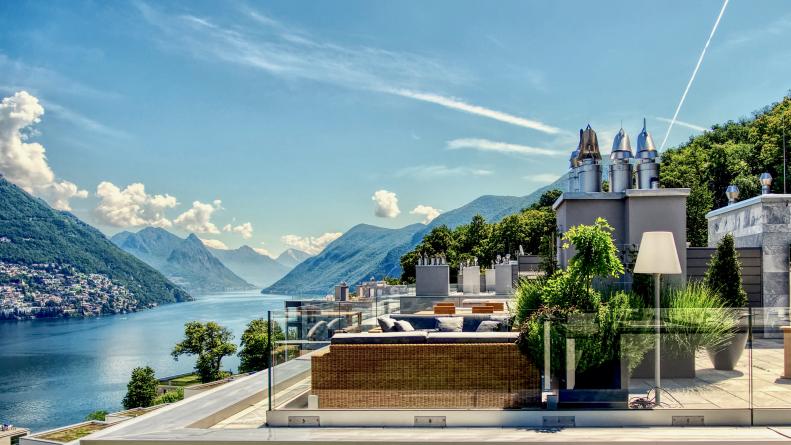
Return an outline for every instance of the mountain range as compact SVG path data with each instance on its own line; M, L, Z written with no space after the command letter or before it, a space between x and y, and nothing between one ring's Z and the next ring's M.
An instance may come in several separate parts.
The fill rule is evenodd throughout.
M69 212L55 210L42 200L32 196L0 175L0 262L13 266L39 270L52 269L54 264L67 275L99 275L124 288L133 296L137 306L129 308L135 310L138 306L191 300L190 295L167 279L156 270L113 244L99 231L80 220ZM73 298L82 298L85 304L97 304L94 300L101 291L96 289L97 295L81 292ZM65 300L74 294L75 288L62 289L61 297ZM100 278L86 278L86 286L94 286ZM30 282L19 282L29 287L39 285L34 276Z
M518 212L536 202L544 192L556 188L565 189L565 176L552 183L523 197L484 195L457 209L441 214L428 224L414 224L398 229L389 229L363 224L355 226L325 248L321 253L304 261L276 283L261 292L268 293L298 295L323 295L329 293L333 287L340 282L357 283L372 276L378 279L388 276L398 278L401 274L400 257L415 247L431 229L444 224L451 228L469 223L474 215L481 214L490 222L499 221L505 217Z
M111 240L124 250L132 254L161 272L175 283L195 294L261 288L270 285L285 275L293 268L292 264L302 258L308 258L308 254L291 248L282 254L282 261L263 255L246 245L234 250L207 248L196 235L190 234L185 240L161 228L148 227L135 233L124 231L113 236Z

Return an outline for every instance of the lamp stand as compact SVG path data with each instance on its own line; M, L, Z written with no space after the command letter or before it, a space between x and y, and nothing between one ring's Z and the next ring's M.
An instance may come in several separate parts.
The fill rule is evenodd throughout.
M660 324L661 320L660 284L660 274L656 273L654 275L654 288L655 310L655 331L656 329L655 339L655 402L658 407L660 404L660 371L661 367L660 356L661 328Z

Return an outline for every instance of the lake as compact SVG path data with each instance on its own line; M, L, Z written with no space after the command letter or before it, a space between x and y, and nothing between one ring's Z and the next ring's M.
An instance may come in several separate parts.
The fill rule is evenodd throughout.
M253 318L265 317L268 310L283 311L285 296L263 295L257 292L237 292L196 297L195 301L168 305L135 313L94 318L38 320L15 322L0 322L0 423L8 423L38 431L81 421L91 412L102 408L111 412L122 409L121 403L132 369L138 366L152 366L158 378L191 371L194 357L183 356L176 362L170 355L171 348L183 337L183 324L190 320L216 321L232 330L237 344L246 324ZM237 356L223 359L223 369L237 370L239 361Z

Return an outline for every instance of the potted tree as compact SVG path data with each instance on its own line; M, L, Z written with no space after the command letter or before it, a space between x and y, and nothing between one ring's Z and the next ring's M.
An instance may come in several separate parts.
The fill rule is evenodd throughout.
M705 282L720 298L731 311L731 315L737 322L735 332L719 345L707 347L707 351L716 370L733 370L741 356L746 346L748 334L745 324L746 317L745 310L748 304L747 296L742 285L741 267L734 244L733 236L729 234L721 239L712 258L705 276Z

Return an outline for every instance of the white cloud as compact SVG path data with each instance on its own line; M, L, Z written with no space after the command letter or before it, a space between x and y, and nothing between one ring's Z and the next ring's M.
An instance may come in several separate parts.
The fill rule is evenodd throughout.
M529 155L552 156L563 156L567 154L553 150L522 145L476 138L462 138L447 141L447 149L469 149L483 151Z
M175 197L167 194L150 195L146 193L144 183L133 183L122 189L107 181L103 181L97 187L96 196L101 200L95 209L95 213L101 222L118 227L152 226L168 228L174 224L164 215L166 209L175 207L178 203Z
M281 241L288 246L307 253L311 255L316 255L322 251L325 247L333 241L339 238L343 234L340 232L327 232L317 237L309 236L302 236L290 234L281 237Z
M403 89L394 89L387 91L397 95L430 103L484 117L513 125L531 129L550 134L556 134L562 132L559 128L537 121L494 110L480 106L467 103L459 99L443 96L431 93L420 92Z
M544 183L548 184L553 182L557 180L560 176L560 175L548 173L543 173L541 174L527 175L523 178L531 182Z
M87 190L82 190L72 182L57 179L47 160L44 147L38 143L28 141L32 133L32 126L38 123L45 111L36 97L22 90L9 97L4 98L0 104L0 172L9 180L30 193L45 198L53 207L63 210L70 210L69 200L73 198L86 198L88 194Z
M703 132L710 130L699 125L694 124L678 120L676 120L674 124L691 129L696 131ZM660 117L655 117L656 120L667 123L671 123L672 121L671 119Z
M419 205L408 213L415 215L419 215L423 217L422 223L425 224L429 223L439 215L441 211L430 206L423 205Z
M217 234L221 232L213 222L211 222L211 218L214 212L222 208L220 200L215 200L211 203L203 203L199 201L194 201L192 207L177 217L174 221L174 223L191 232L200 233Z
M253 250L260 254L265 256L272 257L272 256L271 252L267 249L263 247L257 247L253 248ZM266 243L262 242L261 241L261 245L263 245Z
M206 247L219 250L227 250L229 249L227 245L221 241L216 239L206 239L200 238L202 242Z
M396 172L396 177L410 177L429 180L439 177L444 177L461 176L465 177L472 176L487 176L493 173L491 170L483 169L476 169L462 166L454 167L449 167L445 165L419 165L401 169Z
M375 202L375 208L374 213L377 217L390 218L395 218L400 214L400 210L398 206L398 199L395 193L384 190L378 190L373 195L371 199Z
M253 228L251 222L246 223L235 226L230 225L232 224L227 224L223 227L223 231L227 232L231 232L240 234L244 239L250 239L253 234Z

